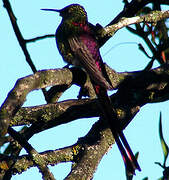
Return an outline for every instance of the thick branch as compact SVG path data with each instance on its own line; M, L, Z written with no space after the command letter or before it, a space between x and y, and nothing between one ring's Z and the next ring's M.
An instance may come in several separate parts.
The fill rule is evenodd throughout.
M55 165L62 162L69 162L73 161L74 156L73 152L73 148L71 147L66 147L61 149L55 150L51 150L40 153L38 154L40 155L43 162L45 166L50 165ZM2 154L3 155L0 155L1 162L6 162L6 164L10 167L11 163L12 165L14 161L15 162L14 166L12 168L12 174L19 173L21 173L31 167L36 167L36 163L31 159L29 155L24 155L17 157L17 160L14 160L13 157L6 156Z
M126 17L131 17L135 16L137 12L143 8L145 6L150 3L154 3L154 0L133 0L125 6L124 5L124 9L109 23L106 27L114 24L118 22L121 18ZM102 46L107 40L111 38L111 36L106 36L100 39L100 46ZM167 0L158 0L159 5L160 4L164 4L169 5L169 1Z
M54 85L66 85L69 87L72 81L72 74L69 70L65 68L66 69L61 69L46 71L40 71L36 73L33 75L28 76L24 78L19 79L16 83L14 89L12 89L2 106L0 110L0 133L1 135L6 133L8 127L11 119L16 113L23 104L26 99L27 94L31 91L34 90L43 88Z
M154 3L154 0L133 0L125 6L122 12L119 13L107 26L117 23L122 17L130 17L135 16L136 13L148 4L150 3ZM161 4L169 5L169 1L167 0L158 0L158 3Z
M112 105L117 111L119 120L123 120L122 123L122 128L126 127L126 126L131 120L139 110L139 106L140 107L147 103L157 102L161 102L169 99L169 93L168 89L169 85L169 76L168 65L164 65L149 72L145 71L141 72L125 73L116 73L116 87L118 87L118 92L111 97ZM21 108L18 112L13 118L11 115L11 121L10 123L12 126L19 125L38 123L42 123L44 125L39 128L35 131L40 131L65 123L67 123L76 119L93 117L100 116L97 107L97 100L83 99L81 100L69 100L57 103L32 107L25 108ZM9 102L11 102L9 95L1 109L1 113L7 107L12 106ZM20 85L15 87L13 91L22 93L19 88L23 86L22 82L28 82L29 76L23 81L22 80ZM14 110L16 108L16 104L12 104ZM54 69L50 71L48 73L54 73ZM50 84L46 81L46 86ZM68 82L72 81L66 78ZM34 79L34 74L31 79ZM35 78L36 81L40 81L39 80ZM55 84L58 79L54 81ZM58 74L56 69L55 73ZM37 85L34 89L37 89ZM25 92L23 96L26 96ZM7 116L9 116L9 110ZM50 78L50 83L52 80ZM65 70L62 72L65 73ZM13 100L16 103L18 102ZM62 71L60 70L60 74ZM56 76L53 77L56 78Z
M18 141L20 145L22 145L29 155L33 161L39 169L42 174L43 179L46 180L55 180L54 176L53 175L50 171L48 167L45 164L43 159L39 153L27 142L25 138L24 138L18 133L16 131L9 127L8 129L8 133L16 140Z
M120 29L129 25L133 24L137 24L142 22L145 23L156 23L161 20L164 19L169 18L169 11L154 11L146 15L141 16L137 16L130 18L123 18L117 23L113 25L108 26L101 30L101 33L100 33L102 37L111 36L112 36Z
M106 153L109 151L111 146L114 142L110 129L106 128L105 122L100 121L95 124L86 136L78 141L79 144L83 144L84 148L84 151L82 155L75 165L72 167L71 171L67 177L65 178L66 180L77 179L92 179L95 171L96 171L97 168L100 161L105 154ZM92 148L91 146L92 144Z
M104 123L106 122L98 121L93 126L89 132L85 137L79 139L77 143L71 146L56 150L52 151L47 151L40 153L39 154L45 166L50 165L55 165L61 162L73 162L72 169L70 173L66 179L72 179L70 178L77 179L88 179L92 177L100 161L104 155L110 148L110 147L114 142L111 132L107 127L108 126ZM0 155L0 159L2 163L7 165L6 167L10 166L11 163L15 162L15 163L11 170L13 174L17 173L21 173L31 167L36 166L36 163L32 161L28 155L24 155L17 157L16 162L15 161L11 156ZM1 164L0 162L0 166L1 168Z

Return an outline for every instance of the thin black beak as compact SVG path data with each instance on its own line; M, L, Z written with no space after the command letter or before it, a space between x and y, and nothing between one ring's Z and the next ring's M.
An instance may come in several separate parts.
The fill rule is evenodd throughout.
M60 10L56 9L42 9L40 10L50 11L59 12L60 14Z

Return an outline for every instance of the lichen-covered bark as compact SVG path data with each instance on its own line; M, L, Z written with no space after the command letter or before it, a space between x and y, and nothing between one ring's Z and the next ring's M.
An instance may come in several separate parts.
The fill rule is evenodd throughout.
M30 91L39 89L54 85L60 85L64 84L69 86L71 84L72 80L72 73L67 69L58 69L56 70L52 70L48 71L42 70L44 71L39 71L33 75L28 76L24 78L19 79L16 83L14 87L9 93L5 101L1 107L0 112L0 133L1 135L6 134L8 126L9 126L11 118L15 115L18 110L22 106L26 99L26 96Z

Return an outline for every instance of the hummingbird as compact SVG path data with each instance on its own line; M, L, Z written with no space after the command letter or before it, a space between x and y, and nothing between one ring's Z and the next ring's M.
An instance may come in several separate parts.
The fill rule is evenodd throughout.
M135 170L137 169L141 171L140 167L126 139L124 135L122 130L119 129L119 123L117 120L117 116L115 111L112 107L111 101L108 96L107 91L113 89L111 82L108 77L105 68L102 58L100 54L98 41L95 32L94 25L88 22L87 12L85 11L84 7L78 4L72 4L67 6L62 9L42 9L42 10L58 12L62 18L62 20L56 31L56 35L55 33L57 47L64 61L69 64L83 68L88 74L92 83L94 89L99 101L101 116L106 121L110 128L115 140L123 159L126 169L129 174L135 174Z

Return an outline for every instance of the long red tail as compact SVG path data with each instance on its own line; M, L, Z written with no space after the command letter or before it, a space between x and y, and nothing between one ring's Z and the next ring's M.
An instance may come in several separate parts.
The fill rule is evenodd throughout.
M119 122L117 121L117 117L115 112L113 108L112 107L111 102L107 94L107 90L104 88L97 85L93 82L93 85L97 96L101 107L102 113L102 115L109 125L116 142L123 159L127 172L131 174L135 174L135 170L137 169L140 171L141 171L140 167L129 145L122 131L119 130Z

